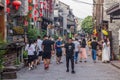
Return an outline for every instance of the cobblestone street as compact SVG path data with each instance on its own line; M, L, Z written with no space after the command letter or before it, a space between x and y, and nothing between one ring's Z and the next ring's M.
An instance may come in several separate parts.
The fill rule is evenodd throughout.
M90 57L87 63L82 62L84 63L79 63L75 65L75 68L76 74L71 74L71 72L67 73L66 74L65 60L63 64L61 64L57 65L54 60L53 58L52 60L52 64L51 62L50 69L47 71L45 71L43 67L43 64L39 65L37 68L37 69L30 71L26 68L18 72L18 79L15 80L120 80L120 70L114 67L110 64L104 64L100 62L94 63L93 63L91 59L90 61Z

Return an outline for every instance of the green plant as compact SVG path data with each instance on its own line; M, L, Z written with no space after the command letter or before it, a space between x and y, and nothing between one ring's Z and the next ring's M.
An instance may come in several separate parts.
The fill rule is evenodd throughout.
M87 16L82 22L81 27L82 25L82 28L85 32L86 33L92 34L93 29L93 25L92 16Z
M29 39L33 39L33 40L37 39L37 37L39 34L39 30L35 28L29 28L28 31L28 37Z
M23 53L23 58L28 58L28 53L29 52L25 51Z
M6 50L4 49L5 45L6 44L2 38L2 35L0 33L0 71L2 71L4 67L3 64L4 61L3 56L5 54Z
M44 35L48 33L47 32L46 30L41 30L41 31L36 28L29 28L28 31L28 38L34 40L36 40L38 36L41 36L43 38Z
M43 37L43 36L47 34L47 31L45 30L41 30L39 36L41 36L42 39Z
M16 58L15 63L15 65L19 65L20 63L19 58Z

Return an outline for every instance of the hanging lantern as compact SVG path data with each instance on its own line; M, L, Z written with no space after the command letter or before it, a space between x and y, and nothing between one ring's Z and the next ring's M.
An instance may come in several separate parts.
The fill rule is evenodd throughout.
M28 8L30 12L32 10L32 6L30 6Z
M14 0L12 4L13 4L13 5L16 9L17 11L21 5L21 1L17 0Z
M35 16L37 14L37 10L35 10L34 13Z
M28 26L28 21L26 19L24 22L24 26Z
M44 16L42 15L44 14L40 13L40 17Z
M29 18L32 18L32 14L29 14Z
M10 0L6 0L6 4L9 5L10 4Z
M34 21L37 21L37 17L34 17Z
M38 8L38 4L35 4L34 7L37 8Z
M7 10L7 13L10 13L10 8L7 8L6 12Z
M33 0L28 0L29 3L33 2L31 1Z

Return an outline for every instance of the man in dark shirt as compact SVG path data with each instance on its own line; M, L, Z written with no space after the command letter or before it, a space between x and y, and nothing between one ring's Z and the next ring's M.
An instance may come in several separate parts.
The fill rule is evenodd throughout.
M73 39L69 38L68 43L65 44L65 48L66 58L66 65L67 69L66 72L69 72L69 60L71 60L71 65L73 75L75 73L74 68L74 52L75 46L73 42L72 44L72 40Z
M94 62L95 63L96 63L96 59L97 49L98 44L95 37L94 39L93 37L93 40L91 44L92 50L92 58Z
M45 69L48 69L49 67L51 57L51 53L53 49L53 42L52 44L51 40L49 40L47 36L44 36L44 40L42 44L43 51L43 55L44 65Z

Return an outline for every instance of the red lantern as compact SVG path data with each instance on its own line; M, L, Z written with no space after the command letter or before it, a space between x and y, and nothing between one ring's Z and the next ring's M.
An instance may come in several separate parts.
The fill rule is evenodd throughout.
M35 4L34 7L37 8L38 6L38 4Z
M24 22L24 26L28 26L28 21L25 20Z
M9 5L10 4L10 0L6 0L6 4Z
M34 17L34 21L37 21L37 17Z
M21 1L15 0L14 0L12 4L13 4L13 5L16 9L17 11L18 9L21 5Z
M10 8L7 8L6 12L7 10L7 13L10 13Z
M32 10L32 6L30 6L28 8L30 12Z
M32 14L29 14L29 18L32 18Z
M28 0L29 3L33 2L31 1L33 0Z
M40 17L44 16L42 15L44 14L40 13Z
M35 16L37 14L37 10L35 10L34 13Z

